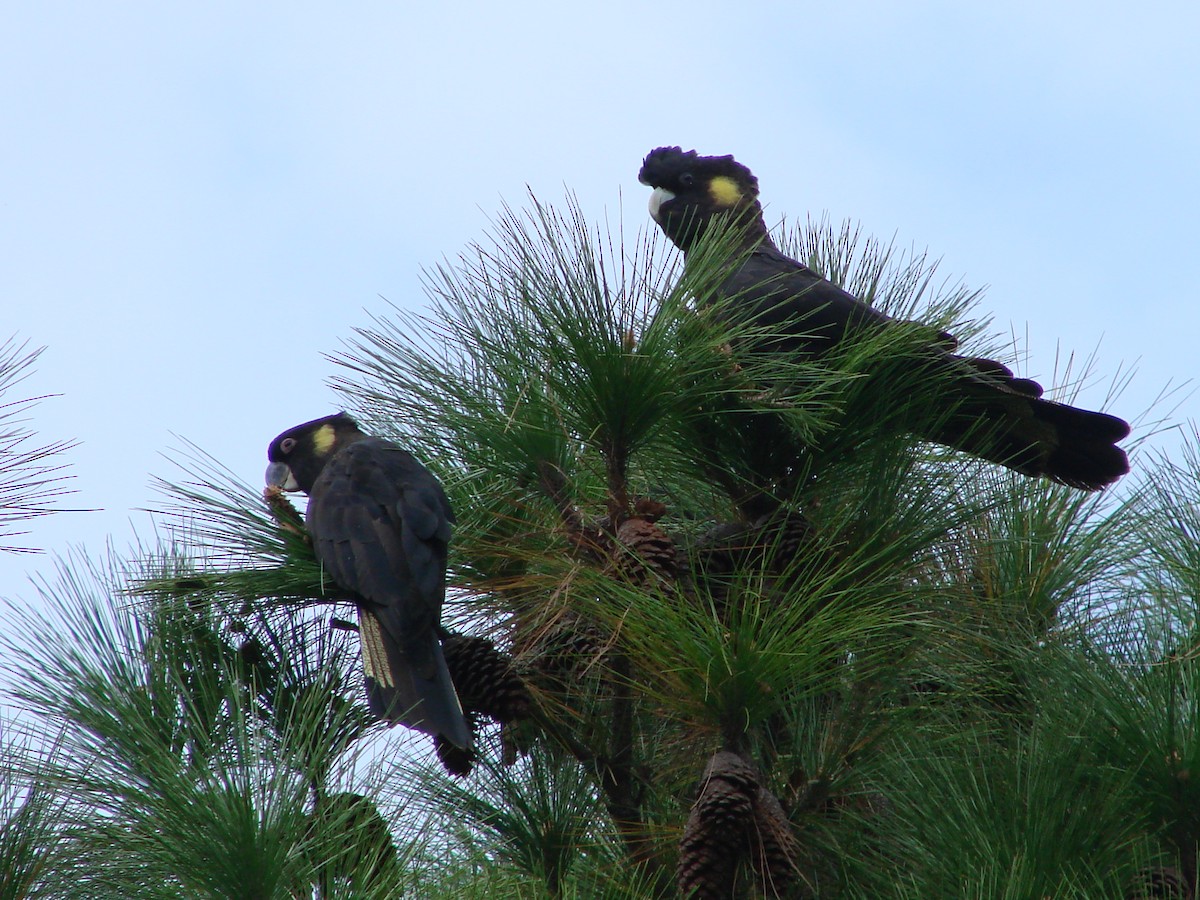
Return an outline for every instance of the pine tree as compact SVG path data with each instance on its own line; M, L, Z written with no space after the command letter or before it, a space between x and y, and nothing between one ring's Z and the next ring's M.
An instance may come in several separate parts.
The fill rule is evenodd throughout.
M94 839L71 824L64 832L96 884L146 885L158 880L191 896L394 896L402 889L426 897L1194 897L1200 824L1191 773L1200 765L1195 597L1200 596L1200 460L1161 461L1109 497L1029 480L910 438L903 423L936 414L937 387L905 372L903 329L816 360L735 359L740 328L699 312L712 280L703 263L685 273L654 237L629 246L593 227L573 203L562 211L534 202L528 212L505 211L492 238L428 275L429 309L379 317L345 346L334 388L365 429L406 445L445 483L458 518L452 544L446 657L479 739L473 757L415 738L365 785L346 773L377 734L357 693L352 628L325 584L297 510L193 453L187 483L166 485L176 518L189 524L181 551L81 599L72 581L51 590L81 610L65 629L47 621L20 659L26 705L67 726L72 758L48 768L77 822L98 809L108 817ZM790 252L888 311L967 334L987 356L986 323L962 326L980 295L937 277L935 264L821 222L792 230ZM868 366L894 388L882 394L861 376ZM247 883L245 859L269 862Z

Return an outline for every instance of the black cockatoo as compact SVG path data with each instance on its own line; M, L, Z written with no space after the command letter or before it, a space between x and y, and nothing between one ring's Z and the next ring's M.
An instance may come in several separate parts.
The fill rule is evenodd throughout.
M301 490L309 496L305 522L326 576L358 606L361 647L369 706L377 716L441 737L464 749L470 749L471 735L442 653L440 618L444 598L448 547L454 517L441 483L405 449L389 441L364 434L347 414L341 413L294 427L272 440L268 452L267 484L284 490Z
M638 179L653 189L649 212L669 239L688 256L714 227L727 228L728 258L719 269L714 295L722 314L752 325L754 334L763 335L749 351L817 356L839 343L870 331L897 327L899 323L781 252L769 236L758 197L757 178L731 156L703 156L675 147L661 147L647 154ZM1083 490L1101 490L1128 472L1127 454L1115 444L1129 434L1129 425L1120 418L1043 399L1039 383L1014 376L1006 366L993 360L957 355L955 337L929 329L930 340L914 356L913 363L946 386L934 414L912 428L918 437L965 451L1030 476L1042 476ZM886 391L890 385L880 380L877 390Z

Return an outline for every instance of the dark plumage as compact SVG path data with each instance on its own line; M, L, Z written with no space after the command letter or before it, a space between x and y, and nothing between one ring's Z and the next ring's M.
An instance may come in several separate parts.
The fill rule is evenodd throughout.
M357 603L366 686L370 708L377 716L445 738L463 749L470 748L471 736L445 662L439 636L449 538L454 517L440 482L409 453L392 442L363 434L349 416L341 413L292 428L275 438L268 449L267 485L305 492L309 497L305 523L327 577Z
M766 335L747 350L816 355L864 330L897 327L895 321L779 251L768 234L759 201L757 178L731 156L706 157L675 147L661 147L646 156L638 180L655 189L650 202L651 214L663 231L687 256L718 222L724 228L730 252L714 294L725 312ZM913 427L920 438L951 446L1031 476L1041 476L1088 491L1104 488L1128 472L1127 455L1115 444L1129 434L1129 425L1120 418L1042 399L1042 387L1032 380L1019 378L998 361L953 354L958 342L952 335L930 331L927 345L913 358L913 365L944 382L946 395L938 398L939 414Z

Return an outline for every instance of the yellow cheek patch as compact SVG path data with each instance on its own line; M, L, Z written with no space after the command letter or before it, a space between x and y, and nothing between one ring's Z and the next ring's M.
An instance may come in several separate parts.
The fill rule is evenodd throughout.
M743 198L743 194L735 180L727 176L716 176L709 182L709 193L713 200L718 206L727 207L732 207L738 204Z
M326 424L317 429L313 434L313 444L315 453L319 456L323 456L327 455L334 444L336 440L335 428L331 424Z

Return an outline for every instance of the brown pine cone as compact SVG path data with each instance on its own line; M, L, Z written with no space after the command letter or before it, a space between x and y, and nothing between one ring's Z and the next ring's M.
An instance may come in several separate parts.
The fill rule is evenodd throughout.
M737 754L720 750L709 761L699 795L693 806L681 840L677 883L683 897L701 900L732 897L739 863L746 860L754 871L763 894L768 897L782 896L791 884L796 872L796 842L784 810L775 796L759 784L758 774L751 763Z
M804 515L798 511L782 507L767 515L761 517L753 523L757 533L756 544L769 568L776 572L784 571L803 555L812 539L812 527Z
M738 755L727 751L719 751L708 763L699 795L692 807L680 844L680 857L677 872L677 882L681 896L690 900L724 900L732 895L739 862L748 848L748 837L754 814L754 796L758 789L757 776L751 765Z
M564 691L578 680L580 675L596 663L608 649L606 636L598 626L577 616L568 613L552 626L541 631L529 640L528 647L520 651L523 662L540 687L553 691Z
M616 537L619 545L616 555L616 570L632 584L645 585L656 579L673 581L677 573L676 551L673 541L657 524L645 518L629 518L617 528Z
M752 863L758 875L761 888L766 897L782 896L789 886L796 872L796 841L789 822L783 809L777 798L765 788L759 787L755 795L754 810L755 823L753 844Z
M503 724L529 716L532 701L527 688L513 667L511 657L496 649L494 642L485 638L453 634L442 643L446 663L464 711L468 713L482 713Z
M282 489L274 485L264 488L263 496L271 514L281 529L302 536L305 540L309 540L307 530L302 516Z
M666 505L659 501L654 499L642 496L634 497L634 515L647 521L653 523L658 521L667 511Z

